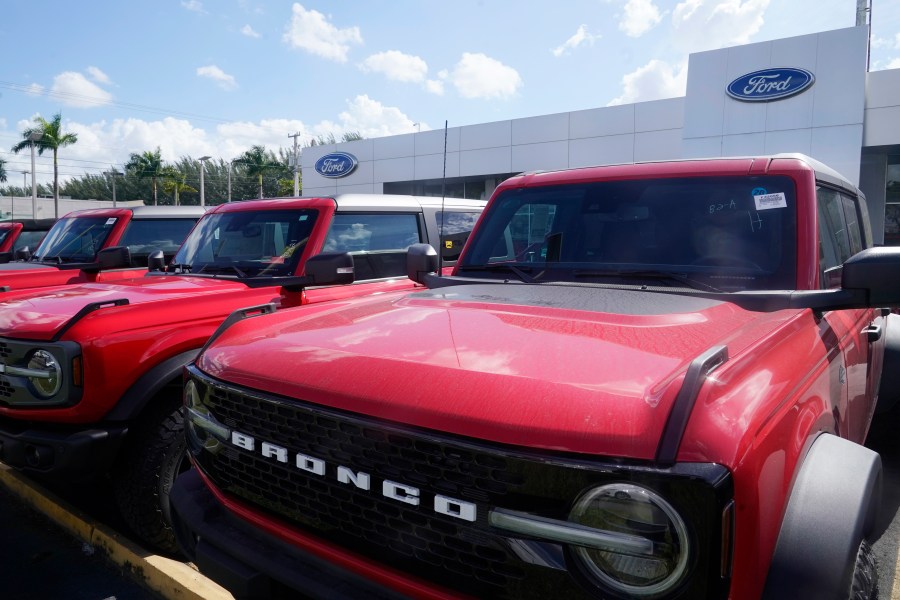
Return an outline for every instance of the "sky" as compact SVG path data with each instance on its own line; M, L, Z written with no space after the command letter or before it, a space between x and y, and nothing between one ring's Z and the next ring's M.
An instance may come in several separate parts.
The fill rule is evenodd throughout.
M159 147L166 161L206 155L228 161L258 143L272 150L293 147L295 133L301 147L316 137L356 132L367 138L467 125L681 96L685 93L688 55L695 52L855 26L857 0L305 0L301 2L242 0L4 0L0 8L0 151L11 185L25 183L21 171L30 169L30 153L11 154L10 150L36 115L49 119L61 112L64 131L78 134L78 143L60 150L60 178L120 169L130 155ZM873 0L870 70L900 68L900 0ZM37 183L52 182L50 155L37 159Z

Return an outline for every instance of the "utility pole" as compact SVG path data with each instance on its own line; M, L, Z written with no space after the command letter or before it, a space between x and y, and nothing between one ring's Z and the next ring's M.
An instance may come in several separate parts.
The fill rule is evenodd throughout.
M298 168L299 164L298 153L298 142L297 138L301 135L300 132L287 135L293 138L293 168L294 182L293 193L294 197L299 196L299 173Z

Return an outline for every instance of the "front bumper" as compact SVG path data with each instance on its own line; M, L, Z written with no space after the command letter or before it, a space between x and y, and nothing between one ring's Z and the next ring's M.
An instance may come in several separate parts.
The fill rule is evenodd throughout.
M0 461L10 466L24 471L67 481L90 479L105 474L111 467L127 433L127 427L106 427L69 431L52 431L35 429L8 421L0 421Z
M206 486L197 470L192 469L178 477L170 493L173 527L180 547L201 572L227 589L238 599L263 599L296 596L291 590L303 590L303 595L310 598L378 600L401 600L405 596L317 557L241 521L224 508Z

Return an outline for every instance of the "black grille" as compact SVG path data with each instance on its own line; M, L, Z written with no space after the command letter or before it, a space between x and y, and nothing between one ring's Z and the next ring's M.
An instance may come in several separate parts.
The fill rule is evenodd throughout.
M5 376L0 376L0 397L8 398L11 397L14 391L13 386Z
M486 522L490 510L497 507L565 520L573 503L586 489L613 481L632 481L651 488L666 497L686 519L696 550L693 573L670 598L724 598L729 582L718 575L722 509L733 496L728 471L717 465L690 464L659 468L651 465L520 450L378 420L296 400L262 394L209 379L191 365L204 407L222 425L257 441L253 451L211 438L193 439L204 430L192 429L189 447L200 467L220 490L319 537L383 564L456 592L490 598L592 598L613 596L586 583L564 547L532 540L512 539ZM474 523L432 511L435 493L477 505L477 517ZM420 489L420 506L413 506L382 496L381 485L386 479ZM371 475L371 490L365 491L336 479L338 465ZM310 474L294 465L298 453L326 462L325 476ZM262 441L287 450L286 462L262 454Z
M5 358L9 357L11 353L11 349L9 348L8 344L4 342L0 342L0 358Z
M217 454L216 460L204 465L219 487L292 522L314 529L327 539L366 549L383 561L387 552L394 556L387 562L408 564L412 559L464 582L463 588L496 588L498 593L511 586L509 579L521 579L525 574L501 542L483 531L484 514L473 524L432 512L426 491L482 504L521 485L521 476L509 474L504 458L454 447L407 434L389 433L380 428L318 414L304 408L242 395L213 387L205 402L218 421L243 433L292 450L288 466L260 455L227 448ZM335 477L314 477L293 467L293 452L303 453L326 461L329 465L342 464L373 475L369 493L336 481ZM384 478L422 489L421 505L413 507L381 496L379 487ZM459 589L459 580L443 582Z

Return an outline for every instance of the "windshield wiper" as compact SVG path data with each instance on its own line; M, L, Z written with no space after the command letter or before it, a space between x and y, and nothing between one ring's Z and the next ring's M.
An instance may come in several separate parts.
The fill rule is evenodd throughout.
M246 278L247 274L243 271L234 265L223 265L212 263L206 263L200 267L196 274L207 272L212 274L225 273L231 270L241 278Z
M170 266L177 271L174 272L185 273L190 273L192 269L192 265L188 263L173 263L168 266Z
M466 270L475 271L506 271L511 272L517 276L523 283L534 283L537 279L516 266L508 263L492 263L491 264L464 266L458 267L460 271Z
M575 278L602 277L609 277L613 278L617 277L625 279L665 279L677 282L689 288L721 293L721 290L702 282L682 274L668 271L648 270L611 270L575 270L573 274Z

